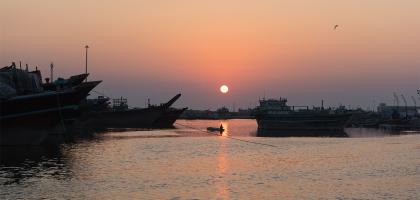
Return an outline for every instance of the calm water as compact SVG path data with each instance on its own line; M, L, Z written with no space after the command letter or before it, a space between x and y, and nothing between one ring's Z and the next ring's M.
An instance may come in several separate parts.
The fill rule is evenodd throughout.
M209 134L180 125L174 130L119 132L107 133L71 144L67 144L54 148L2 149L0 169L0 199L139 199L420 199L420 135L413 135L386 137L373 133L377 137L334 138L255 138L256 123L252 120L229 120L222 122L227 129L227 135L251 141L274 145L275 147L256 145ZM209 126L219 127L220 121L182 121L178 124L204 129ZM356 136L361 130L355 130Z

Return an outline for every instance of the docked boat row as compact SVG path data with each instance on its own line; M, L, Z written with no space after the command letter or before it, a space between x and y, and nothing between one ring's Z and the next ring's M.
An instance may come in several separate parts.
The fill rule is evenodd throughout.
M43 84L40 70L31 71L25 70L16 67L15 62L11 65L0 69L0 146L19 145L38 145L50 141L53 136L65 136L77 134L88 131L105 130L109 128L164 128L171 127L174 122L185 109L179 109L171 108L171 106L181 95L177 95L166 103L161 104L158 106L150 106L146 108L121 109L109 108L106 104L109 99L103 98L100 100L90 100L86 99L89 94L102 81L85 81L89 74L82 74L71 77L67 79L60 78L54 81L47 79Z
M389 106L384 103L379 104L376 111L366 111L359 108L352 110L346 109L343 105L335 109L331 108L318 107L300 106L288 106L286 97L277 99L264 99L260 100L260 105L254 109L253 114L255 116L258 126L257 135L265 137L297 137L301 136L318 137L345 137L349 136L344 129L349 128L362 128L375 129L385 135L390 135L411 134L420 132L420 114L416 105L412 106L404 105L406 106Z
M408 132L420 132L420 114L416 105L414 106L389 106L384 103L382 103L377 107L377 111L368 111L358 110L358 111L351 120L350 127L357 128L370 128L377 129L388 134L395 135L404 134Z
M103 81L86 81L89 74L81 74L72 76L66 79L60 78L54 80L46 78L44 83L39 70L32 71L19 69L14 64L0 69L0 146L17 145L38 145L44 143L60 143L64 138L105 131L111 129L133 129L174 128L173 124L188 108L179 109L171 107L182 95L177 94L167 102L156 105L149 104L144 108L130 108L125 98L112 99L112 107L110 98L103 95L93 99L87 99L89 93ZM263 99L259 101L260 105L254 109L250 109L240 116L254 116L258 125L257 136L268 137L294 137L298 136L319 137L347 137L344 127L372 127L395 131L419 131L420 123L416 106L413 118L409 116L409 107L405 107L405 115L403 119L396 108L380 104L381 118L376 114L368 113L360 111L348 110L342 107L336 109L320 107L298 106L288 106L286 97L277 99ZM233 116L226 107L216 111L219 117ZM190 110L187 116L209 116L208 112L200 113ZM208 131L222 130L223 127L216 129L209 127Z

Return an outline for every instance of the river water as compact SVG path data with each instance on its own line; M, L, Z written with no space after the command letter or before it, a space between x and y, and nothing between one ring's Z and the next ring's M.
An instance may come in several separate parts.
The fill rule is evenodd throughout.
M256 124L254 120L228 120L224 121L210 120L179 120L176 125L177 129L167 130L112 132L99 134L70 144L64 144L57 147L3 148L1 152L0 175L0 199L195 199L420 199L420 135L388 136L364 130L367 134L361 134L363 130L351 130L355 136L350 138L255 138ZM227 130L222 136L201 131L210 126L218 127L222 123ZM360 137L366 135L370 137Z

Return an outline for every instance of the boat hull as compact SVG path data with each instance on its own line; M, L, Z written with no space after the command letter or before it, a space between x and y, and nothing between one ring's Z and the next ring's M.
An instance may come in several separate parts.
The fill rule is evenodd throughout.
M136 109L120 111L113 111L91 112L87 113L75 122L75 126L79 129L83 131L93 131L110 129L115 128L153 128L153 122L157 120L161 116L165 110L164 108L154 107L155 108Z
M76 105L67 107L37 111L37 112L26 113L21 115L16 115L2 116L0 119L0 146L11 146L34 145L39 145L43 144L49 135L60 122L64 113L71 113L78 109Z
M173 125L175 122L180 116L187 108L182 108L184 109L171 109L166 111L154 122L153 123L153 127L156 128L171 128L175 127Z
M279 137L345 137L348 135L344 132L344 128L349 120L351 116L350 114L322 114L316 115L294 114L288 114L290 115L275 116L271 115L257 117L258 131L256 136Z
M90 91L100 83L100 81L91 82L83 83L75 88L57 92L46 92L35 94L28 95L24 95L8 99L0 102L0 116L3 116L21 113L34 112L46 109L57 108L64 107L70 105L79 105L80 101L86 97Z
M0 135L1 139L0 144L2 146L31 145L39 145L44 143L46 139L53 135L62 135L64 131L57 131L57 125L61 125L62 129L66 130L65 121L76 118L80 114L79 105L80 101L85 98L92 89L101 82L98 81L83 83L74 88L57 92L46 92L34 94L17 96L0 102Z

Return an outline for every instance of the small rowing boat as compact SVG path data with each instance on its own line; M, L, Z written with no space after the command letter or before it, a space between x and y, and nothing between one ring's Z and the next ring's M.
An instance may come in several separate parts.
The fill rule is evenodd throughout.
M220 132L220 133L224 132L225 129L224 128L221 124L219 128L215 127L207 127L207 131L214 132Z

